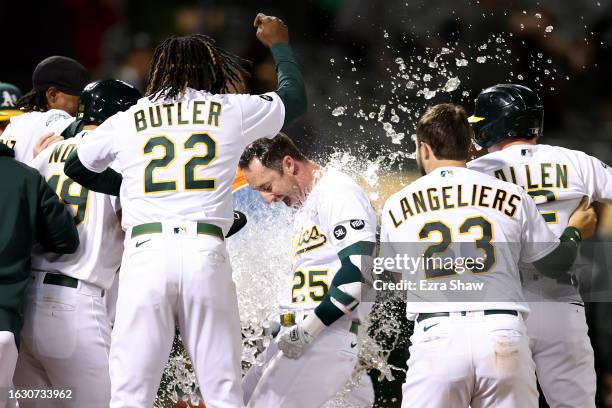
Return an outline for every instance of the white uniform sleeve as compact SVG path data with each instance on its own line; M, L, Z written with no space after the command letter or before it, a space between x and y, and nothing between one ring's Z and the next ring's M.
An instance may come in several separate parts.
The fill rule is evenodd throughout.
M559 239L550 229L539 212L535 203L532 198L521 190L521 224L521 243L520 261L526 263L532 263L543 258L554 250L560 243Z
M118 131L118 122L120 118L120 114L114 116L107 120L100 126L85 135L82 141L77 148L77 154L80 161L84 167L91 171L99 173L104 171L116 158L115 142L114 141Z
M321 203L319 210L319 216L324 229L331 244L335 247L338 252L358 242L364 241L371 242L375 242L376 238L376 220L374 211L364 192L356 186L348 186L342 191L337 191L327 195Z
M393 261L395 258L398 250L395 248L389 233L390 226L389 213L389 208L388 204L391 200L387 200L382 209L381 215L380 248L380 252L378 256L378 260L375 260L374 271L376 273L381 273L385 270L390 272L399 273L403 272L396 267Z
M264 137L271 138L277 135L283 125L285 114L285 108L283 103L279 96L274 92L270 92L262 95L236 95L242 112L242 131L245 144L249 144L255 140Z
M37 156L27 163L27 165L38 170L41 174L45 163L48 163L49 157L49 149L51 149L56 145L54 144L50 146L49 146L44 150L40 152Z
M47 130L53 132L57 134L60 134L76 119L64 111L56 109L48 110L46 117L44 119L44 124Z
M583 175L582 179L584 180L587 193L592 201L601 202L612 203L612 170L609 166L598 159L585 154L580 159Z

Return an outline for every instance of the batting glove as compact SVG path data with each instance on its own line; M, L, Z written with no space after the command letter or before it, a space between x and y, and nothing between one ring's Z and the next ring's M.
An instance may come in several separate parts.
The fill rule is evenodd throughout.
M307 317L302 324L293 326L288 330L282 334L278 340L278 347L283 353L287 357L291 359L298 359L303 353L309 344L313 342L316 337L322 330L325 327L321 320L313 313Z

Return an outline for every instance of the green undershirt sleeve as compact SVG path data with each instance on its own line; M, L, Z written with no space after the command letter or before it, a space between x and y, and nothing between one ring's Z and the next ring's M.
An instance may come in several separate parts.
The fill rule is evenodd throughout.
M338 253L341 263L341 267L335 274L328 292L324 297L320 304L316 307L314 312L327 327L345 315L344 311L339 308L332 302L332 298L350 310L354 310L358 305L360 301L338 288L342 285L357 282L364 282L363 276L359 267L353 264L350 260L350 255L365 255L372 256L375 249L375 243L363 241L354 244L342 250Z
M275 62L278 82L278 87L276 92L283 102L285 109L284 127L304 114L307 109L307 97L303 78L290 46L288 43L278 43L271 46L271 52Z
M110 168L100 173L97 173L89 170L80 162L76 149L67 157L64 167L64 171L67 176L82 186L90 190L101 193L114 196L119 196L122 179L121 174Z
M564 231L560 238L560 245L552 252L543 258L533 263L536 269L543 275L556 279L564 277L570 269L576 259L578 252L578 248L581 241L581 236L579 230L573 227L567 227Z

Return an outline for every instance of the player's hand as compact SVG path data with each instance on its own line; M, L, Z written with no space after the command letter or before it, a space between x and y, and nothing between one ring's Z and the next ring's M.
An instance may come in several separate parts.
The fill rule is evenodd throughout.
M580 231L582 239L586 239L592 236L595 232L598 218L594 208L588 205L588 201L586 197L584 197L577 208L572 214L569 219L568 225L576 228Z
M65 139L60 135L58 135L53 132L46 132L40 137L33 148L33 156L34 158L42 151L47 147Z
M257 38L267 47L269 48L273 45L279 43L289 43L289 36L287 27L281 19L273 16L269 16L259 13L255 18L253 25L257 29L256 34Z
M313 342L315 337L308 333L304 328L299 325L295 325L283 333L278 340L278 347L283 353L287 357L291 359L298 359L303 353L309 344Z

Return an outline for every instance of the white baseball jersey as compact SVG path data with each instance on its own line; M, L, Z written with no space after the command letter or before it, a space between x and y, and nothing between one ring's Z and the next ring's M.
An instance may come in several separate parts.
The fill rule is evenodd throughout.
M273 92L262 95L214 94L189 88L180 100L159 100L152 102L147 98L143 98L128 110L114 115L91 133L77 149L78 157L85 167L92 171L101 172L113 161L123 177L121 189L122 221L124 229L143 223L167 221L204 221L221 227L226 234L233 221L231 189L240 155L248 144L261 137L274 137L281 129L284 119L284 106L278 95Z
M33 157L33 148L40 137L47 132L52 132L59 134L63 132L69 124L73 122L74 118L64 111L56 109L52 109L45 112L32 111L16 116L10 118L10 122L5 130L0 136L0 142L4 143L15 150L15 159L24 163L29 163Z
M547 228L534 203L520 187L463 167L444 167L418 179L390 197L385 203L381 217L381 258L395 258L396 254L405 255L418 262L414 268L401 262L385 269L402 273L404 280L412 283L408 291L407 313L409 319L414 319L418 313L494 309L508 309L529 312L524 302L518 268L518 261L535 262L551 252L559 245L559 239ZM425 258L438 259L443 263L425 263Z
M361 241L376 242L376 215L364 191L348 176L336 170L330 169L323 172L302 206L295 215L292 242L293 261L292 266L293 281L291 291L287 291L280 303L283 309L312 310L322 301L330 286L334 276L340 268L341 264L338 254L341 250Z
M469 168L521 186L535 201L539 210L550 229L559 237L568 224L569 218L584 196L588 197L590 202L612 202L612 170L604 163L582 152L556 146L523 144L510 146L500 151L490 153L468 163ZM544 298L573 302L581 300L578 291L570 285L558 283L553 279L538 275L533 268L527 265L521 265L527 295L533 294L538 296L533 300Z
M79 233L80 245L75 254L63 255L47 252L38 246L32 253L32 270L58 272L93 284L108 290L121 263L124 236L117 214L119 198L87 190L66 176L63 171L65 159L89 136L87 131L83 131L73 138L51 145L43 151L29 164L38 170L56 192L62 201L71 211Z

